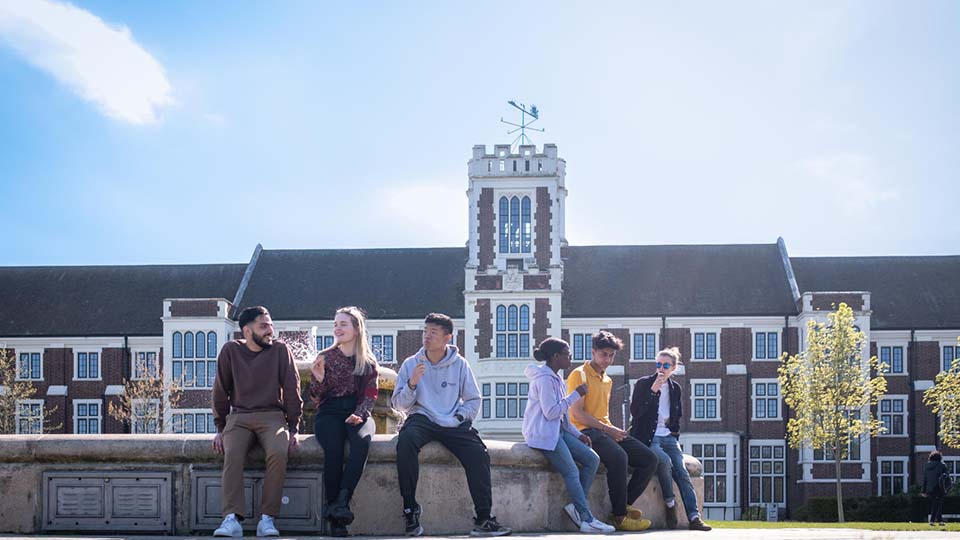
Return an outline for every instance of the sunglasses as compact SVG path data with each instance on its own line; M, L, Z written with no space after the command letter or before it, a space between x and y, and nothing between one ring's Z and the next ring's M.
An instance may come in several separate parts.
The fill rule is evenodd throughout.
M673 364L669 362L656 362L656 368L670 369L671 368Z

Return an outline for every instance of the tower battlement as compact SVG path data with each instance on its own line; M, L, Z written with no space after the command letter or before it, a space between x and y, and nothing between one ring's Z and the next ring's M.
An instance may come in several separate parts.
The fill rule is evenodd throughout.
M517 177L558 176L562 178L565 174L565 161L558 157L557 145L553 144L545 144L539 154L535 145L520 145L516 152L512 152L509 144L494 145L492 153L487 153L487 145L474 145L473 150L473 155L468 165L469 175L473 177Z

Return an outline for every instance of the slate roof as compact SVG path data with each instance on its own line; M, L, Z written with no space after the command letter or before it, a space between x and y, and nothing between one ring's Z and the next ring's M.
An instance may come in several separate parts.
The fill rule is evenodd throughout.
M746 245L584 246L571 246L563 249L562 254L565 263L562 317L694 316L725 316L788 315L798 313L777 244L753 244Z
M871 329L919 329L960 328L960 256L911 256L907 257L792 257L791 261L800 292L835 291L871 291Z
M331 320L336 309L346 305L356 305L365 309L370 319L421 319L430 312L441 312L457 319L464 316L464 269L468 255L466 248L408 248L398 249L262 250L236 313L244 307L261 304L269 309L275 320Z
M162 335L162 302L164 298L225 298L232 301L246 266L242 264L208 264L202 265L2 267L0 267L0 337L42 336L117 336Z

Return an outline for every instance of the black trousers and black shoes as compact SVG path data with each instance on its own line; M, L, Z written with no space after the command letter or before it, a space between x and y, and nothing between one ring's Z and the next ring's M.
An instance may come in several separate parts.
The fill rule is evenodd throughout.
M375 432L374 420L368 416L366 421L358 425L349 425L344 421L354 412L356 405L356 396L345 396L327 401L318 410L315 419L315 436L324 451L324 482L326 502L324 517L330 522L331 536L347 536L346 526L353 522L354 515L350 508L349 503L359 481L366 463L372 436ZM349 443L349 454L344 451L344 443Z
M581 431L591 439L593 449L607 469L607 479L609 495L612 506L612 513L616 516L627 516L627 506L635 501L643 492L656 473L659 463L657 455L648 447L630 435L618 442L598 429L588 428ZM628 466L634 469L627 481Z
M421 448L431 441L439 441L459 460L465 471L470 494L475 507L476 516L471 536L501 536L511 534L511 530L499 524L495 517L491 516L492 498L490 458L485 445L474 428L468 423L455 427L441 427L422 414L414 414L407 418L399 432L397 446L397 466L400 490L403 500L406 533L411 536L419 536L424 533L419 521L422 509L415 499L419 473L419 453Z

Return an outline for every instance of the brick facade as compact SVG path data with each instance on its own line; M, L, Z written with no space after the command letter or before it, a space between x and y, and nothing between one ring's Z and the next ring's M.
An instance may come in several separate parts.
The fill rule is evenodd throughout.
M550 290L550 276L546 274L540 274L538 275L523 275L523 286L524 290Z
M498 290L502 289L502 275L477 275L475 281L475 289L479 291Z
M818 293L813 295L812 302L812 307L814 311L831 311L836 310L840 303L845 303L855 311L861 311L865 308L862 294L848 293Z
M170 307L170 315L173 317L216 317L219 313L218 304L217 300L172 300Z
M549 268L552 254L552 234L553 232L551 223L552 213L552 203L548 188L544 187L538 187L536 194L536 210L534 216L535 228L534 232L536 240L536 250L535 257L539 268L544 269Z
M495 256L494 247L494 236L496 232L494 220L494 213L493 188L482 188L478 200L478 208L476 209L478 217L477 221L478 225L477 229L479 256L479 268L484 269L493 266Z
M492 355L492 343L493 333L491 303L489 299L481 299L476 301L475 310L478 316L475 329L477 333L475 348L478 358L490 358Z

